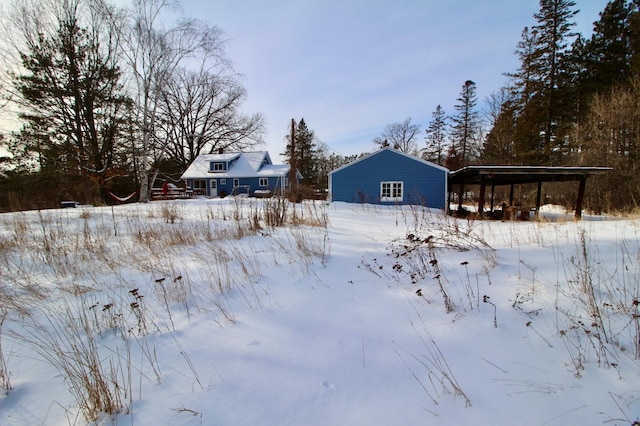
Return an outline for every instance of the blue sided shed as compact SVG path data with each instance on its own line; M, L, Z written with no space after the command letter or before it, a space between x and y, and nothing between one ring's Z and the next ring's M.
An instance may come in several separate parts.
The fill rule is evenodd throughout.
M405 204L420 205L445 210L447 197L448 169L443 167L391 148L385 148L332 171L329 176L329 182L330 200L354 203L394 204Z

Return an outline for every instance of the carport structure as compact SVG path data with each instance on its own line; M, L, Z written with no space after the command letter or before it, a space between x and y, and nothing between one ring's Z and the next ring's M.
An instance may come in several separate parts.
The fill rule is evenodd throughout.
M456 187L458 191L458 210L462 208L462 196L467 186L479 184L478 213L482 217L484 213L486 190L487 186L491 187L491 204L493 208L493 197L495 187L509 185L510 189L509 205L513 207L514 184L537 184L537 191L535 211L537 216L540 207L542 182L578 182L577 195L575 205L575 218L580 219L582 215L582 208L587 178L594 175L603 174L613 169L606 167L559 167L537 166L489 166L473 165L449 173L448 190L449 201Z

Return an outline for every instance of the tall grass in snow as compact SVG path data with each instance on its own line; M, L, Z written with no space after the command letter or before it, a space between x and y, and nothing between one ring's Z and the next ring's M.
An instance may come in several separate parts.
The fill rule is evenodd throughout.
M400 210L400 215L407 230L405 238L395 239L390 246L389 255L392 259L392 268L398 281L421 285L415 293L427 301L441 299L448 314L457 311L459 307L470 310L479 309L479 275L488 280L490 272L496 265L495 249L488 244L484 236L475 231L480 228L472 221L462 220L439 214L434 214L427 208L420 206L411 206ZM469 259L459 262L455 270L451 262L442 260L450 258L452 253L469 253Z
M549 347L564 347L568 357L567 368L578 377L588 364L617 368L621 357L630 355L640 360L640 241L636 224L632 222L620 222L620 230L617 235L594 239L591 234L599 231L596 222L483 222L481 226L472 220L458 219L432 213L427 209L417 206L397 209L397 216L403 219L397 224L406 226L406 236L392 241L389 247L387 260L375 259L371 263L363 259L361 266L382 278L406 286L426 304L443 304L446 312L460 315L475 310L482 316L490 315L486 323L498 328L498 316L511 315L500 311L510 305L517 315L523 315L522 324L535 340ZM511 275L500 275L500 287L495 287L494 271L498 265L504 270L511 271ZM548 277L548 264L555 264L556 277ZM510 297L504 299L505 288L510 289ZM614 262L610 261L612 252L616 253ZM555 331L551 326L555 321Z
M115 414L124 411L127 394L131 392L131 383L127 383L127 377L131 376L126 370L131 368L128 349L125 353L104 354L105 350L99 343L92 331L90 314L83 309L77 311L68 305L62 312L35 312L23 321L20 328L13 331L14 338L34 351L43 359L57 369L65 381L86 420L91 422L97 420L102 413Z
M162 383L162 369L151 340L156 335L171 334L197 315L234 321L233 305L242 301L251 308L261 308L265 291L260 285L263 267L279 262L282 256L290 257L292 265L309 264L315 257L323 262L327 255L326 212L318 205L292 205L281 199L259 200L236 198L235 202L189 210L186 204L159 203L139 211L135 206L26 212L0 215L0 358L0 384L7 392L11 387L11 366L1 350L6 339L21 345L26 352L45 361L59 371L85 420L96 421L104 413L111 415L131 411L134 396L141 397L145 382ZM199 384L197 369L174 336L177 350Z
M445 355L433 337L420 314L414 307L419 323L417 323L413 320L409 320L412 327L423 346L424 352L419 355L408 353L403 356L398 349L395 349L396 354L400 357L405 366L409 369L412 375L429 398L435 405L439 405L437 399L444 393L462 397L465 401L465 407L471 406L471 401L460 385L453 372ZM412 367L407 359L407 356L416 363L420 368ZM427 410L433 414L438 415L432 411Z
M640 316L638 310L640 291L640 276L637 261L640 257L640 246L637 234L624 232L614 241L603 247L594 244L588 231L578 227L574 252L563 258L564 280L558 283L559 292L569 296L566 303L559 304L557 317L559 333L564 342L570 357L574 372L578 377L588 362L595 361L600 365L616 367L622 353L631 352L636 359L640 359ZM617 263L603 261L601 250L616 250Z
M640 257L640 240L635 223L621 221L616 235L608 235L604 238L592 236L599 232L597 222L584 222L572 223L537 223L512 225L508 238L511 250L516 250L518 254L518 266L523 265L523 270L518 273L518 278L530 276L529 291L517 291L512 306L529 317L525 324L550 346L554 340L564 347L568 356L567 367L575 375L580 377L589 364L618 368L620 357L632 355L636 359L640 359L640 316L638 310L640 291L640 269L637 264ZM545 249L535 258L523 258L519 246L534 244ZM556 264L556 277L550 277L539 274L537 264L545 262ZM549 316L556 323L554 332L548 326L550 321L546 320L547 328L539 331L532 326L534 322L542 323Z
M6 308L0 308L0 386L5 390L5 394L7 394L12 390L11 381L11 374L8 368L7 360L6 360L2 346L3 331L3 327L7 316L7 312Z

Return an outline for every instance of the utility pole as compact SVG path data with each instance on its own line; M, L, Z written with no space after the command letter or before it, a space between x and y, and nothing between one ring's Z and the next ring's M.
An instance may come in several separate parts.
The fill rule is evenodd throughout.
M291 124L291 133L290 137L291 141L290 158L289 162L290 166L289 177L289 194L290 192L289 200L295 202L297 193L297 168L296 149L295 126L295 121L292 117Z

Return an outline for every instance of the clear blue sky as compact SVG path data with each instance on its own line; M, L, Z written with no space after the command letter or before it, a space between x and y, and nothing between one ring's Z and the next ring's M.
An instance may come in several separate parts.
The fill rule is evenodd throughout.
M200 0L183 0L184 13L220 27L229 41L226 51L238 72L244 75L243 83L248 92L248 98L244 105L246 113L262 112L267 120L266 146L275 162L280 162L291 120L303 118L319 139L339 154L352 154L375 150L372 139L380 134L386 124L412 117L412 122L421 125L420 145L424 144L424 131L437 105L441 104L450 115L465 80L475 80L480 108L487 96L505 84L504 72L513 72L519 65L514 50L524 27L536 24L533 14L539 10L538 0L411 0L391 1L369 0L218 0L209 2ZM607 0L577 0L576 31L590 37L593 23L606 5Z

